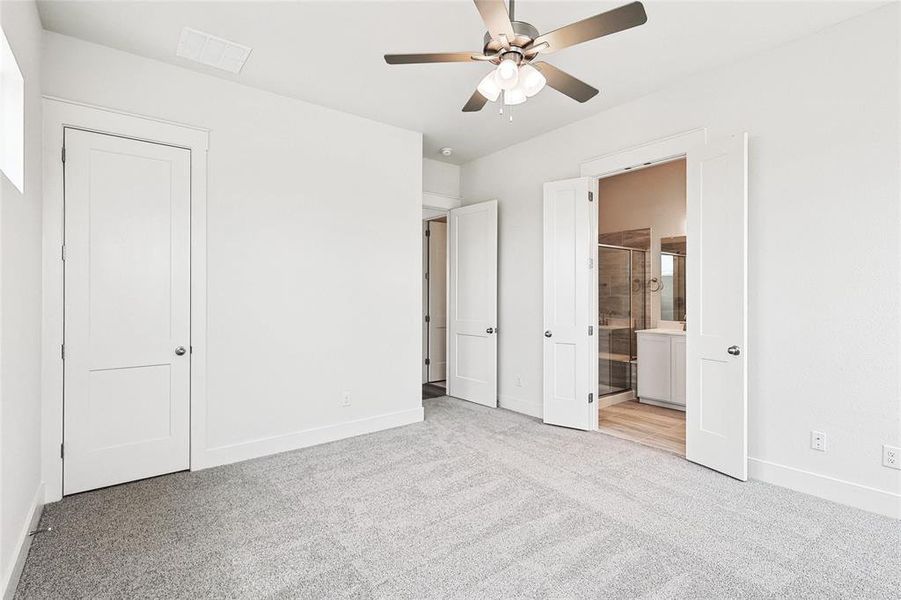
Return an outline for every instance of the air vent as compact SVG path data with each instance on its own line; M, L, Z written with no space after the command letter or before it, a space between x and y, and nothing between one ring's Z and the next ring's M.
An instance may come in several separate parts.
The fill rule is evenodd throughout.
M246 46L197 30L185 27L182 31L176 54L184 58L233 73L239 73L243 67L252 49Z

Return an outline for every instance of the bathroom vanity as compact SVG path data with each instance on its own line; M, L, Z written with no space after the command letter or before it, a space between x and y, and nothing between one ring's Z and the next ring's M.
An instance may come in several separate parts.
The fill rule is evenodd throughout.
M657 328L636 331L637 343L638 378L637 393L640 402L684 410L686 402L686 384L685 373L686 369L685 332L681 330Z

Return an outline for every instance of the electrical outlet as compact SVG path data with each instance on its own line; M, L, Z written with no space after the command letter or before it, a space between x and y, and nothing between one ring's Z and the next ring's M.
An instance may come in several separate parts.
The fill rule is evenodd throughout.
M811 431L811 448L818 451L826 452L826 434L821 432L815 431Z
M523 386L523 382L522 377L521 375L516 375L515 378L515 384L518 388Z
M883 459L882 464L886 467L901 470L901 448L885 445L883 445Z
M346 391L342 393L342 406L350 406L351 404L351 393L348 391Z

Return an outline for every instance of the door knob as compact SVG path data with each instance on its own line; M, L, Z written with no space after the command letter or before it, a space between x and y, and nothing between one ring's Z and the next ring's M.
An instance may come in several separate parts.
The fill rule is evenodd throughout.
M733 345L734 346L730 346L727 350L728 354L735 356L739 356L741 353L741 349L739 346Z
M547 339L548 338L552 337L552 333L550 330L546 330L544 333L544 335Z
M495 332L494 328L489 327L489 328L486 329L486 333L488 334L492 334Z
M186 351L185 347L181 346L180 346L175 349L175 354L179 356L185 355Z

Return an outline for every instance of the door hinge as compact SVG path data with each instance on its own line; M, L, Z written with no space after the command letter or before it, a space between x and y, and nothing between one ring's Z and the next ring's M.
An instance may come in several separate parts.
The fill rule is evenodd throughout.
M594 332L594 328L591 324L588 328L588 335L591 336L592 336Z
M429 274L427 271L424 275L425 279L428 280L429 280Z
M61 359L65 360L65 347L63 343L61 346Z
M60 457L61 459L64 458L64 444L61 444L60 447Z
M425 235L426 237L430 237L430 229L427 228L425 231Z
M430 322L430 315L425 315L425 322L428 323Z
M594 402L594 395L593 393L589 393L588 398L588 403L590 404Z
M66 247L64 243L61 247L61 260L64 261L66 260Z
M589 202L593 202L594 198L594 195L592 191L589 191Z
M66 162L66 149L64 145L61 149L61 162L64 163Z
M428 366L429 364L430 366L430 360L431 359L427 358L424 360L424 364Z
M589 270L592 270L594 267L594 259L593 257L589 257L588 262L588 266Z

